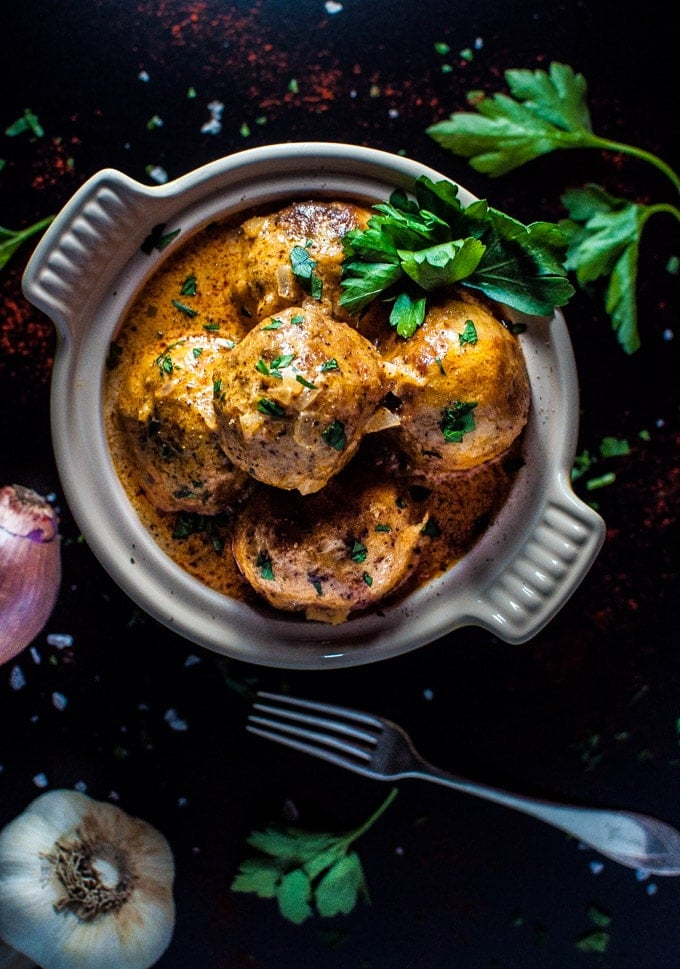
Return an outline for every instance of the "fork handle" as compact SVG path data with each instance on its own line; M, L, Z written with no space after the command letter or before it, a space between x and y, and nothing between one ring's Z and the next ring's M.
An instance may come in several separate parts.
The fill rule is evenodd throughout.
M628 811L564 805L520 795L463 780L440 770L432 765L426 765L424 769L408 772L401 776L428 780L519 811L545 822L569 834L620 864L657 875L680 875L680 832L667 823L652 817Z

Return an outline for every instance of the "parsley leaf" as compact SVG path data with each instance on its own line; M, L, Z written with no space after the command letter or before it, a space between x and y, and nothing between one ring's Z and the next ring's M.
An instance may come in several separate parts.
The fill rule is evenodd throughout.
M559 148L599 147L600 139L593 134L586 100L587 85L583 76L575 73L570 66L553 62L548 72L519 69L505 71L505 79L514 98L502 93L487 97L471 91L467 99L478 112L455 112L449 119L430 126L426 132L443 147L455 154L468 158L473 169L494 177L500 176L542 155Z
M24 110L24 114L16 120L5 129L5 135L9 137L15 137L26 132L30 132L37 138L41 138L44 134L44 130L38 118L32 110L28 108Z
M654 166L666 176L680 195L680 176L664 161L646 150L602 137L593 132L587 101L587 84L584 77L565 64L552 62L548 71L519 69L507 70L504 75L510 94L496 93L490 96L474 91L468 93L468 103L477 110L454 112L448 119L429 126L427 133L442 147L469 160L471 167L492 177L503 175L540 156L559 149L573 148L606 150L635 157ZM575 273L577 282L583 287L596 279L606 279L605 308L620 345L626 353L633 354L640 346L637 319L636 295L640 236L646 222L653 214L666 213L680 221L680 207L665 203L645 205L611 196L595 184L567 192L561 199L571 217L558 223L569 243L564 268Z
M305 247L301 246L294 246L290 253L290 261L293 274L298 280L306 291L316 299L322 299L322 279L315 271L317 267L317 263L310 254L309 249L312 242L308 242Z
M22 244L32 236L41 232L53 221L54 215L41 220L22 230L12 230L4 228L0 225L0 270L4 267L14 255Z
M409 338L423 321L426 310L426 293L458 283L473 288L522 312L539 315L552 313L555 306L564 305L574 292L561 259L568 242L557 224L539 222L526 226L479 200L464 208L457 196L458 187L446 180L435 182L423 175L415 181L412 200L400 191L393 192L388 202L375 205L366 229L351 230L343 237L342 294L339 302L353 314L361 313L377 296L393 302L389 321L403 338Z
M316 833L289 826L284 828L273 826L250 834L247 843L261 854L243 861L231 884L231 891L255 894L262 898L276 899L281 916L298 925L314 915L315 909L319 916L327 918L351 912L360 898L368 900L368 888L359 855L351 847L381 816L398 793L395 787L386 799L363 825L345 834Z
M636 290L639 243L643 225L649 216L651 207L611 196L595 184L566 191L561 199L571 218L562 221L561 226L569 241L565 266L575 272L577 281L583 286L601 277L608 277L605 294L605 305L620 344L626 353L631 354L639 348L640 342L637 324Z

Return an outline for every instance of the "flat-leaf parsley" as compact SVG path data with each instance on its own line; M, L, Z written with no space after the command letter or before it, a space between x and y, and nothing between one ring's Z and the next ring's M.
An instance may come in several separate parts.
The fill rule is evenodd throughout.
M444 148L459 156L467 158L474 169L493 177L501 176L542 155L561 149L594 149L632 156L651 164L664 174L680 195L680 177L666 162L646 150L594 134L586 100L587 86L586 79L567 65L554 61L547 72L542 70L512 69L504 72L510 95L500 92L487 96L477 91L468 92L468 102L476 111L458 111L427 129L427 133ZM639 348L636 299L639 242L643 227L652 215L666 213L680 221L680 208L664 202L648 205L614 197L598 186L591 185L567 191L561 199L570 216L558 224L568 240L565 268L574 272L578 283L585 288L594 280L605 280L605 308L620 345L630 355Z
M556 224L538 221L527 226L478 200L465 207L458 197L458 186L444 179L436 182L423 175L414 182L412 199L400 190L393 192L388 202L376 204L365 229L350 230L343 238L342 293L340 302L350 313L359 314L376 298L393 301L389 322L404 339L412 336L425 317L427 294L455 283L469 287L524 313L544 315L567 303L574 291L562 262L568 239Z
M276 899L281 916L299 925L315 914L328 918L351 912L359 899L370 900L360 857L351 847L381 816L398 793L395 787L386 799L367 821L358 828L343 834L315 833L292 827L272 827L251 833L247 843L260 853L243 861L231 885L232 891L257 894L261 898Z

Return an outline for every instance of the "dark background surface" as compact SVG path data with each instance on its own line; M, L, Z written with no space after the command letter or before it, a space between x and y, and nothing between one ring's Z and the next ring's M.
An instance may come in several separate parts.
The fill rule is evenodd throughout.
M158 967L433 969L581 969L676 969L680 964L680 879L650 878L602 859L545 825L430 784L405 782L385 815L358 844L373 900L345 917L293 925L281 919L273 903L229 891L251 831L296 815L300 826L347 830L366 819L389 792L385 787L271 746L243 730L252 689L273 688L370 709L403 723L429 760L471 777L545 797L635 809L680 824L680 652L678 648L678 282L665 268L679 249L677 224L660 217L647 227L640 253L639 303L642 350L628 358L616 343L598 294L579 293L566 310L581 380L580 450L596 455L604 435L628 439L630 455L598 461L593 473L615 472L613 485L581 496L596 502L608 526L606 543L592 570L561 613L530 644L511 648L478 629L465 629L405 657L364 668L317 673L248 667L194 647L141 614L95 562L63 501L49 441L49 383L54 344L53 325L23 300L19 281L31 244L0 275L0 484L17 482L54 496L61 513L64 578L58 606L33 647L0 670L0 827L40 793L34 778L43 774L50 788L83 784L96 799L112 799L165 832L175 852L177 923L174 940ZM44 138L0 136L0 224L17 229L57 210L88 176L110 166L148 184L150 167L161 166L170 178L243 147L289 140L327 139L407 152L523 221L564 216L559 197L566 187L592 181L637 201L673 200L671 184L641 162L591 151L556 153L500 179L490 181L438 147L425 133L426 126L464 107L467 90L500 90L505 69L568 63L586 76L595 132L648 149L677 167L677 54L674 33L660 4L646 3L626 13L617 2L531 3L345 0L337 13L327 13L322 0L236 4L179 0L25 0L2 8L4 73L0 133L28 107L40 117ZM578 950L592 905L612 916L604 955ZM201 134L213 99L225 104L219 134ZM67 647L50 646L50 633L73 637ZM172 730L167 713L174 710L188 729ZM26 683L16 690L15 665Z

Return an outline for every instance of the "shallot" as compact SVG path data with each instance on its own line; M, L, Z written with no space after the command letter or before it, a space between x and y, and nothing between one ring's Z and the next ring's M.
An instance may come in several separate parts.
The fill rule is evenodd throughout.
M0 487L0 664L7 662L31 643L44 627L54 608L61 583L61 546L57 513L50 503L30 488L19 485Z

